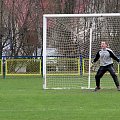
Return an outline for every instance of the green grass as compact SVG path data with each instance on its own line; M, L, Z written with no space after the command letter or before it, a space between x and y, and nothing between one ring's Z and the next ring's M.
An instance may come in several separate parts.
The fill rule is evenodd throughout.
M103 89L98 92L94 92L91 90L79 90L81 89L73 90L43 90L42 87L42 79L38 77L27 77L19 78L19 80L16 76L16 78L12 78L0 79L0 120L119 120L120 118L120 92L119 92L115 89Z

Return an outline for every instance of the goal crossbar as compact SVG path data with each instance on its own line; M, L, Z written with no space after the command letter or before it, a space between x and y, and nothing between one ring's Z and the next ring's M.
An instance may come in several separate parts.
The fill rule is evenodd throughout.
M115 16L113 17L117 16L115 17L120 16L120 13L100 13L102 14L98 13L94 13L96 14L44 14L43 17L108 17Z

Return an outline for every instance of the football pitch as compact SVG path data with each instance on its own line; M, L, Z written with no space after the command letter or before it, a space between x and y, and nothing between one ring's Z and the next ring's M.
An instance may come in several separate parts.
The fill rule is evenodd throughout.
M82 90L78 89L70 90L43 90L42 87L42 78L37 76L38 77L26 77L18 78L20 77L12 78L0 79L0 119L3 120L116 120L120 119L120 92L115 89L102 89L98 92L93 92L93 90Z

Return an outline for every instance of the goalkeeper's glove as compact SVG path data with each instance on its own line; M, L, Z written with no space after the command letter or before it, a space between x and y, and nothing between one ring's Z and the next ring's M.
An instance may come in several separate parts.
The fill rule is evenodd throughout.
M118 63L120 64L120 58Z
M91 62L90 67L94 66L93 65L93 62Z

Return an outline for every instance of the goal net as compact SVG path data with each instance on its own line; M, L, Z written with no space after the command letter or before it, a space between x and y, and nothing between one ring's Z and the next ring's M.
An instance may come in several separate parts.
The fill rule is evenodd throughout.
M95 88L95 79L94 77L99 67L99 61L95 63L93 67L91 69L90 65L91 61L95 56L97 52L100 48L100 42L102 41L106 41L109 43L109 47L113 50L115 54L119 57L120 49L120 15L119 13L115 13L111 14L47 14L43 15L43 73L44 81L43 88L46 89L77 89L86 88L88 89ZM114 88L115 86L113 82L112 78L109 73L106 73L102 79L101 80L101 87L106 88ZM116 62L114 62L114 67L117 75L119 76L119 64Z

